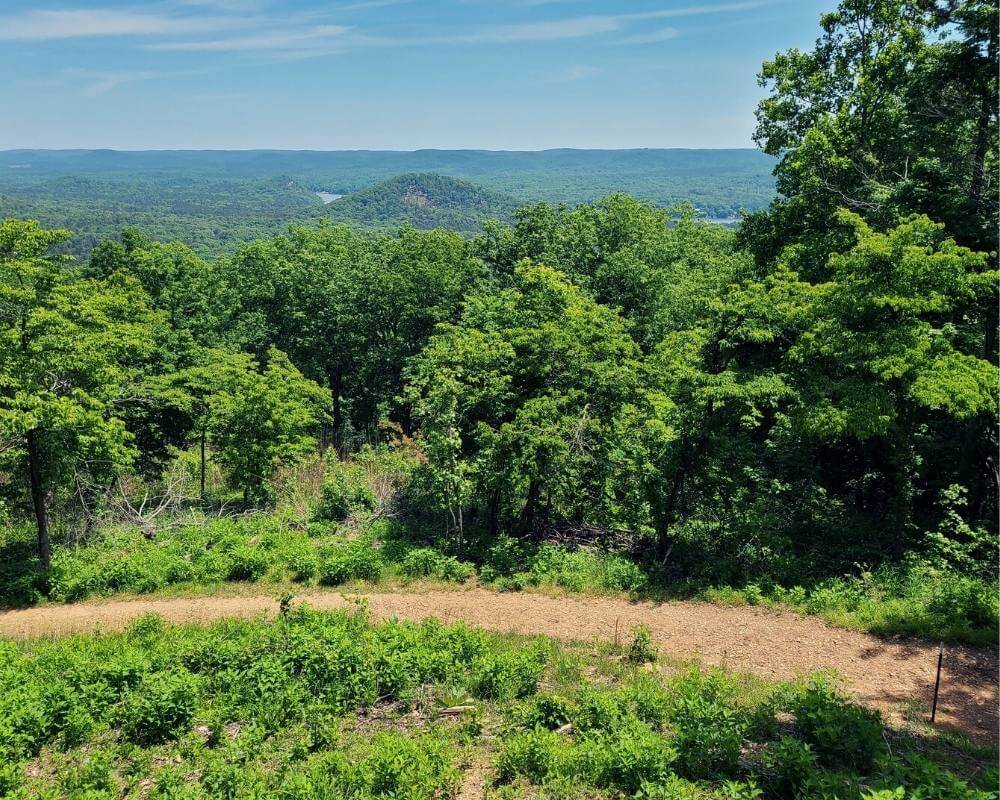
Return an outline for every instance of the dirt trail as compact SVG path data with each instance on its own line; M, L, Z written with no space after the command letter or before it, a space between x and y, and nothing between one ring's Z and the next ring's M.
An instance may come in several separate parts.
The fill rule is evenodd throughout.
M463 621L496 631L546 635L574 640L612 639L617 628L625 636L632 625L647 624L663 654L672 658L690 659L768 678L787 679L824 669L834 669L860 701L897 715L905 704L916 703L924 714L929 709L938 648L914 641L893 641L828 626L818 619L760 609L685 602L637 603L622 599L550 597L527 593L500 594L481 589L458 591L397 592L364 594L375 617L417 620L432 616L447 622ZM97 629L118 630L143 613L156 612L170 622L206 622L227 617L253 617L277 612L276 599L266 596L210 597L92 602L0 612L0 637L26 638ZM948 647L946 653L938 715L939 723L956 727L982 742L996 742L998 721L997 653L962 647ZM351 606L351 596L327 592L296 596L316 608L331 609Z

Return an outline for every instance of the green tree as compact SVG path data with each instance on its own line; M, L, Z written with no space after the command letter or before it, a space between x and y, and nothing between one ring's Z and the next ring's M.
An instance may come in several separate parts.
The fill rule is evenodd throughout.
M822 34L812 51L788 50L764 64L758 79L771 93L758 105L756 140L766 152L781 158L775 171L779 196L767 214L751 216L744 234L761 260L772 260L784 246L801 241L815 251L813 267L822 269L826 254L839 249L851 233L831 224L834 210L841 206L862 215L871 225L884 230L916 212L942 222L958 243L988 252L998 250L997 153L997 4L986 0L842 0L837 10L821 17Z
M265 502L273 498L272 476L277 468L293 463L316 448L314 434L323 418L327 397L322 388L302 375L282 352L272 349L268 351L266 364L261 371L249 370L238 376L234 383L214 395L209 432L218 450L217 458L226 469L233 486L242 491L245 502Z
M605 496L614 484L608 452L615 419L635 392L638 349L616 312L601 306L556 270L524 263L515 268L512 288L469 296L458 324L441 326L409 368L409 394L423 429L445 441L428 448L428 465L439 485L455 484L457 475L471 480L471 490L494 531L503 526L521 533L532 533L545 524L568 520L614 526L615 503Z
M49 567L48 503L52 492L69 487L82 471L107 476L128 465L136 453L118 410L132 398L139 365L155 348L153 333L157 320L145 294L135 281L119 275L103 281L81 278L60 257L49 254L52 248L68 238L68 232L42 229L36 222L8 220L0 224L0 434L4 442L4 461L13 462L15 473L27 474L37 530L39 559L43 570Z

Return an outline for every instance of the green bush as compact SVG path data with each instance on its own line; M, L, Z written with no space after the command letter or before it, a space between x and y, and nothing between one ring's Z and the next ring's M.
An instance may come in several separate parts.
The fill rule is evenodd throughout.
M881 774L875 782L875 789L891 797L895 796L915 800L991 800L997 796L994 792L971 789L968 784L958 776L920 755L911 755L904 759L887 761ZM995 780L992 785L997 786Z
M172 738L190 723L197 705L198 695L198 678L185 670L175 671L154 673L146 677L128 694L120 713L120 722L123 734L130 740L138 744L152 744Z
M241 544L230 552L230 567L226 578L233 581L257 581L265 575L271 563L271 555L261 547L248 544Z
M655 784L666 779L677 754L665 737L654 732L647 724L632 718L613 730L588 736L581 746L580 768L594 785L630 794L638 792L643 785L649 783Z
M322 613L294 605L275 620L230 620L206 627L167 625L152 615L134 622L126 632L0 644L0 779L17 800L37 797L102 798L106 796L335 798L442 798L455 796L458 762L488 750L478 739L482 720L489 720L500 778L515 784L498 789L498 797L515 797L526 780L541 784L541 796L721 799L760 797L755 781L773 798L861 798L867 792L918 800L984 800L988 796L933 760L939 749L900 737L875 757L868 776L858 776L854 753L866 744L857 737L873 716L822 688L783 686L769 693L739 691L745 684L718 673L704 677L693 670L663 685L658 675L639 672L588 648L555 648L437 622L371 624L361 612ZM751 729L746 720L774 716L774 709L795 711L797 739L766 739L776 728L762 721ZM948 748L949 759L958 752L967 771L982 755ZM473 705L466 715L438 714L442 706ZM975 778L986 789L994 772ZM734 768L741 747L745 761Z
M320 520L341 521L351 516L370 512L376 507L376 498L366 479L363 469L358 464L347 464L338 462L331 466L330 471L322 485L320 502L316 515Z
M650 629L644 625L638 625L632 628L632 639L626 653L627 660L633 664L653 663L657 658L657 649L653 643Z
M409 551L403 558L400 567L402 574L411 577L431 577L449 581L463 582L469 579L474 573L472 565L460 561L452 556L447 556L432 548L418 548Z
M511 736L503 748L497 761L497 773L500 780L511 781L522 775L535 784L542 784L554 777L565 774L569 768L570 759L568 743L554 732L541 728Z
M523 697L534 692L545 664L544 652L537 648L527 648L521 651L513 652L482 653L472 664L472 689L477 697L494 700L509 700Z
M846 768L865 774L870 772L876 760L885 750L880 716L876 711L851 703L837 693L828 679L814 679L802 690L793 694L789 709L795 717L797 732L812 748L821 763L832 768Z
M368 541L355 541L334 546L324 551L319 558L318 575L321 583L327 585L339 585L352 580L361 580L376 581L381 577L384 566L380 552Z
M523 724L530 728L539 727L554 730L566 724L571 720L573 713L572 705L566 698L547 692L536 694L524 712Z
M795 798L803 784L816 769L816 757L808 745L791 737L785 736L776 742L769 743L760 756L755 770L770 794L779 798Z
M746 728L746 719L732 708L732 688L719 674L715 673L703 679L696 675L678 684L678 697L670 715L670 722L674 733L673 744L677 751L677 767L680 774L693 779L704 779L716 776L730 776L735 773Z
M625 712L621 705L617 696L609 692L593 687L585 687L580 693L576 710L572 719L574 728L580 731L588 731L610 729L617 727L625 716Z

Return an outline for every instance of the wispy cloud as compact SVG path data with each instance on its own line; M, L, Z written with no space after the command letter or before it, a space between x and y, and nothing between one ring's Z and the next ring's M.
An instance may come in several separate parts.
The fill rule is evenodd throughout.
M754 9L784 1L786 0L742 0L738 2L734 2L718 4L700 4L666 9L662 9L619 15L620 19L629 20L658 19L721 14Z
M207 70L163 71L97 71L77 69L67 69L62 72L63 78L80 85L79 92L86 97L98 97L126 84L150 80L204 74Z
M639 45L665 41L679 35L677 30L668 26L645 31L648 23L671 18L731 14L791 0L736 0L627 12L570 16L559 18L447 27L438 26L424 35L411 28L384 28L386 14L372 18L373 29L359 19L356 24L339 24L349 12L408 3L415 0L350 0L290 13L274 0L160 0L155 4L116 9L102 8L28 11L0 19L0 40L46 41L85 37L130 37L138 40L135 45L151 51L242 53L258 52L272 60L308 58L370 48L497 45L605 37L606 44ZM566 0L519 0L518 6L557 4ZM96 86L118 85L126 79L116 74Z
M622 45L642 45L662 42L674 39L678 37L680 33L676 28L670 27L665 27L657 30L646 33L640 33L620 39L615 43Z
M580 17L537 22L495 26L466 34L443 38L458 43L502 43L532 41L543 41L587 37L619 30L622 22L614 16L585 16Z
M335 25L320 25L301 30L284 30L211 40L196 40L156 43L147 45L147 49L163 51L214 51L287 50L311 49L327 45L344 36L351 28Z
M195 33L217 30L231 24L231 20L217 17L177 17L163 14L106 9L81 9L77 10L54 10L32 11L0 20L0 40L15 40L38 41L84 37L101 37Z
M566 83L578 81L593 77L602 73L601 69L589 65L577 64L573 64L552 74L548 78L550 82L559 83Z

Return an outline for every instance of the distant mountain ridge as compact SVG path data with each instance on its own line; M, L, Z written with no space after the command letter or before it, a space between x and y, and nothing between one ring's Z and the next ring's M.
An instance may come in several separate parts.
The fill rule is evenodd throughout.
M486 216L508 219L517 205L540 201L575 205L621 191L664 207L689 202L710 218L723 219L767 207L774 196L773 158L754 150L557 150L535 151L432 150L408 151L147 151L25 149L0 151L0 217L31 217L50 227L66 227L77 233L66 249L84 257L101 238L119 233L127 224L140 226L156 239L187 241L200 254L211 257L230 253L242 242L326 217L370 227L389 228L407 222L418 227L447 226L463 232L476 232ZM316 192L347 196L325 206ZM412 180L421 177L413 191L400 190L399 180Z
M125 151L109 150L20 150L0 151L0 192L60 175L83 176L99 175L107 181L161 180L176 177L221 180L266 180L283 175L314 191L350 194L400 174L431 173L472 181L488 189L521 198L571 204L592 201L613 192L626 192L663 206L690 201L711 217L731 216L741 209L753 210L765 207L774 195L774 158L754 149L672 149L497 151L473 150L357 151L209 150Z
M494 218L510 222L515 211L524 201L479 186L470 182L433 173L409 173L391 178L366 189L330 202L326 208L326 214L333 220L358 224L364 227L397 227L402 224L409 224L422 229L442 227L464 232L477 232L485 219Z

